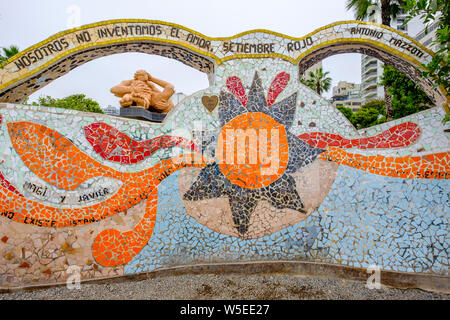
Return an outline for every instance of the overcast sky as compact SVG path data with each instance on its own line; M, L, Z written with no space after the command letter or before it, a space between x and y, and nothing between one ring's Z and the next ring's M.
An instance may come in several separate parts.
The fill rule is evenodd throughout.
M81 25L112 19L127 18L134 18L165 21L179 24L211 37L230 36L248 30L262 28L297 37L305 35L320 27L334 22L353 19L354 15L345 9L345 0L226 0L222 1L208 0L169 0L165 1L143 0L68 0L0 0L1 5L0 18L0 47L16 45L23 50L59 32L71 28L73 8L79 8ZM208 86L207 75L176 61L162 57L138 53L128 53L108 56L86 63L31 95L32 102L42 95L49 95L60 98L76 93L83 93L99 102L102 107L109 105L118 106L118 99L108 91L111 87L123 80L131 78L136 70L145 69L155 76L173 83L177 92L191 94ZM340 80L360 83L360 54L344 54L334 56L323 60L323 69L330 72L333 87ZM331 97L331 89L324 96Z

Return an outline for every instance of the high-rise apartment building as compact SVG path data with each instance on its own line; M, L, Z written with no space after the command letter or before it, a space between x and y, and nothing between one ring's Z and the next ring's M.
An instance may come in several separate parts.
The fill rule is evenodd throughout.
M361 55L361 91L362 105L372 100L379 99L384 99L384 86L379 85L383 72L383 63L378 59L365 55ZM403 25L406 18L405 14L400 13L396 19L391 19L391 27L396 29L408 35L408 30L411 24ZM365 21L382 24L381 15L381 9L377 6L372 6L368 9L370 10L367 20Z
M437 37L436 32L437 29L439 25L438 17L437 17L434 22L431 23L426 29L425 25L422 30L418 33L415 36L415 40L421 43L422 45L435 52L439 50L439 44L434 44L433 41L435 41Z
M333 87L332 92L333 90L333 95L330 102L336 107L340 105L350 108L353 111L357 111L361 106L360 84L357 84L344 81L339 81L337 86Z

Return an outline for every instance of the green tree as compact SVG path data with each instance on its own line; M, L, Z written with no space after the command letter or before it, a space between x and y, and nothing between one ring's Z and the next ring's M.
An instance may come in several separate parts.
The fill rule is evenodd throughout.
M450 114L446 114L443 120L442 119L442 123L445 123L450 121Z
M356 128L359 129L365 128L379 124L379 120L380 114L378 110L373 108L362 108L355 112L352 116L351 121Z
M432 102L428 96L424 93L422 89L411 80L403 73L390 66L386 65L385 64L381 84L388 88L388 92L392 98L393 118L396 119L418 112L422 111L432 106Z
M405 2L404 0L347 0L347 4L346 6L347 10L354 10L356 19L359 20L363 20L368 17L370 13L369 9L373 6L380 7L382 24L390 27L391 18L395 18L400 13L401 7ZM384 97L386 110L386 117L388 121L393 120L393 109L392 105L391 98L388 92L390 88L385 87L384 93Z
M7 60L18 53L19 53L19 49L17 46L13 45L12 44L9 48L3 47L2 49L3 53L0 53L0 65L3 69L4 64L6 64Z
M384 100L373 100L361 106L359 110L352 115L351 121L356 128L359 129L365 128L376 125L386 122L386 117L385 115L386 109Z
M345 117L349 119L351 122L351 118L353 114L353 113L352 109L349 108L342 105L338 105L336 108L341 112L343 113Z
M420 15L420 19L428 26L431 22L438 20L438 26L436 30L437 39L432 44L439 44L440 48L430 62L426 65L424 65L425 70L422 76L434 79L436 86L442 86L447 92L450 92L449 50L450 38L450 0L406 0L403 8L408 14L405 24L415 17Z
M37 102L34 102L30 105L38 106L43 106L61 108L87 112L102 113L103 115L103 111L97 102L87 97L83 94L76 94L60 99L54 98L50 96L40 97ZM22 104L29 105L27 97Z
M344 106L337 106L337 109L343 113L357 129L361 129L379 124L386 122L385 111L385 102L382 100L373 100L361 106L361 107L358 111L354 112L349 108Z
M301 78L301 82L315 91L320 95L325 91L328 91L331 85L332 78L328 77L329 72L323 72L323 71L322 67L319 68L314 71L316 72L310 71L309 74L309 79Z
M375 99L377 100L372 100L368 102L361 106L361 109L370 109L368 108L376 109L379 113L380 114L384 115L385 113L385 104L384 100L380 99Z
M423 92L421 88L412 81L403 73L390 66L384 66L384 71L382 79L382 84L389 87L389 93L392 97L393 115L393 119L397 119L415 113L422 111L433 105L428 96ZM349 108L341 106L337 107L351 122L357 129L360 129L386 122L386 113L385 102L382 100L373 100L361 106L359 110L354 112Z

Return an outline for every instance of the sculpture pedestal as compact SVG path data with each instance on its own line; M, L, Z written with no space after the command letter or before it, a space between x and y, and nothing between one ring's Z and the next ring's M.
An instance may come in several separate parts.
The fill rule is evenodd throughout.
M123 108L124 107L120 108L120 117L134 118L134 119L150 121L154 122L158 122L160 123L165 118L166 114L153 112L147 110L139 107L131 107Z

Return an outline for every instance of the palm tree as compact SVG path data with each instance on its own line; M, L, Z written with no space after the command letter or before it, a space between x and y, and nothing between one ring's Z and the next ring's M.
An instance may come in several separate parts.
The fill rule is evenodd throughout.
M358 20L363 20L370 15L369 9L373 6L379 6L381 11L381 19L383 25L390 26L391 19L396 17L400 11L401 7L406 1L400 0L347 0L346 6L347 10L355 10L355 18Z
M400 13L401 7L407 1L401 0L347 0L346 6L347 10L355 10L355 18L358 20L363 20L370 15L370 7L375 6L379 6L381 11L381 19L383 25L390 26L391 21L391 17L394 18ZM384 87L384 94L386 109L386 120L389 121L393 119L392 99L388 92L389 87Z
M316 72L310 71L309 74L309 79L301 79L301 82L309 87L315 91L316 91L320 96L322 92L326 91L330 88L332 79L326 76L328 76L329 72L324 73L322 67L319 68L314 71Z
M5 48L7 47L2 48L3 52L3 54L0 54L0 63L4 63L10 58L18 53L19 53L19 49L17 46L13 45L12 44L9 48Z

